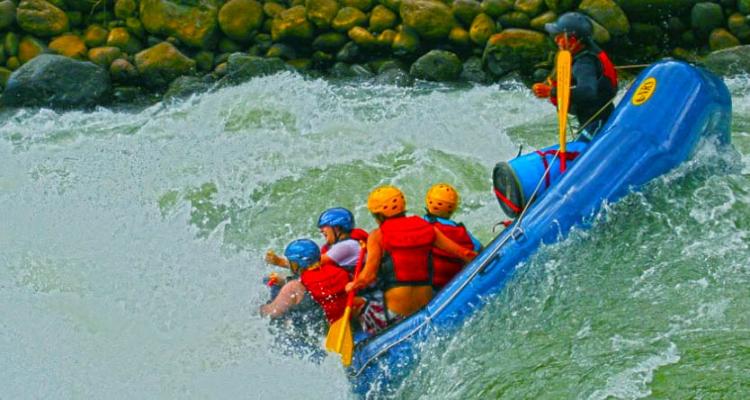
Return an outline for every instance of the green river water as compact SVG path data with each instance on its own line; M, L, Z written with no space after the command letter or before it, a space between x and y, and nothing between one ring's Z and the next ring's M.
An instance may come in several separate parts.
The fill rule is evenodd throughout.
M285 354L276 347L269 324L256 313L269 294L260 279L273 270L261 261L266 248L281 250L287 242L302 235L321 241L315 222L321 209L338 205L352 209L363 228L375 228L365 208L367 193L381 183L403 187L410 210L421 213L426 188L442 180L456 185L463 199L457 216L485 243L494 238L493 226L504 218L489 188L492 166L513 157L521 144L527 151L556 141L554 107L535 99L523 85L467 86L420 85L406 88L307 79L286 72L176 103L123 109L59 112L31 109L0 112L0 399L327 399L352 397L344 371L333 356L319 364ZM520 267L515 279L453 338L426 346L422 362L391 397L434 399L750 399L750 79L726 79L733 96L733 151L726 152L706 143L691 161L615 204L606 204L591 230L575 231L561 243L546 247Z

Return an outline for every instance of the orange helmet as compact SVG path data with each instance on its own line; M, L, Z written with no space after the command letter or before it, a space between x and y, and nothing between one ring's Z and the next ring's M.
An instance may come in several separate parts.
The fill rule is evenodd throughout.
M444 183L440 183L431 187L426 194L425 201L428 212L433 215L444 218L449 218L457 208L459 201L459 196L455 188L448 184Z
M367 207L372 214L381 214L385 217L391 217L405 212L406 206L405 198L402 192L396 187L388 185L384 185L373 190L368 197Z

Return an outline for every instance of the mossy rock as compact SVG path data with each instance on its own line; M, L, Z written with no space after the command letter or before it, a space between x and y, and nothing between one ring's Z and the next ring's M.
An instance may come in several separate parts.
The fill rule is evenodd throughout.
M234 83L240 83L256 77L275 74L284 71L290 71L293 69L279 58L269 58L248 56L240 53L236 53L229 56L226 68L226 79Z
M313 65L313 61L308 58L296 58L298 59L287 60L287 64L296 70L301 72L305 72L311 70Z
M298 58L297 53L293 47L282 43L274 43L268 50L265 56L271 58L278 58L284 60L290 60Z
M404 26L411 28L422 38L433 40L437 40L446 38L455 24L452 11L448 6L441 2L433 0L403 0L400 9L400 15Z
M470 33L471 40L476 44L483 47L491 36L496 33L494 20L486 14L483 13L478 15L471 24Z
M331 27L335 30L341 32L348 32L353 26L364 26L368 20L367 15L359 9L351 7L344 7L339 10L336 16L331 23Z
M653 24L647 23L634 22L631 26L631 28L629 36L632 42L647 45L653 45L662 44L665 38L665 33L660 28L660 27Z
M116 17L123 20L129 17L133 17L137 15L138 8L138 4L137 0L116 0L114 6L114 12Z
M146 30L155 35L175 37L188 46L199 48L208 48L215 45L219 30L217 0L194 0L189 3L179 3L168 0L140 0L140 18Z
M189 97L194 94L207 92L211 89L212 83L201 77L189 76L181 76L174 80L169 86L163 97L164 100L171 101L169 100L183 99Z
M195 74L196 62L182 53L174 46L168 42L163 42L140 52L135 55L135 64L143 82L147 87L156 88L163 88L167 86L176 78L183 75L190 75Z
M218 16L219 27L224 34L231 39L242 43L246 43L250 41L257 30L261 28L264 20L264 14L262 5L258 1L252 0L230 0L223 5L219 11Z
M329 52L334 52L338 50L342 47L349 41L348 36L342 33L336 32L328 32L317 36L312 45L314 49Z
M388 8L382 5L376 5L372 11L369 20L369 29L374 32L380 32L395 27L398 21L398 16Z
M125 22L125 26L128 30L130 32L138 38L142 39L146 37L146 32L144 27L139 18L132 17L128 17Z
M512 10L513 6L513 2L510 0L483 0L481 4L481 12L482 12L494 18L496 18L503 14Z
M276 2L267 2L263 4L263 10L266 16L270 18L274 18L283 11L287 9L285 6Z
M0 87L4 88L9 78L12 73L12 70L8 69L9 68L0 67Z
M88 52L88 59L94 63L108 69L112 62L117 59L122 57L122 52L119 48L115 47L107 46L102 47L91 48Z
M377 46L385 48L391 48L392 45L397 35L397 31L390 29L386 29L379 34L376 38Z
M313 53L311 57L313 64L320 68L322 67L326 67L332 64L335 60L334 56L330 53L318 50Z
M17 33L13 32L9 32L5 34L3 41L3 45L5 50L6 55L10 57L17 56L20 39Z
M448 39L449 43L459 48L469 47L472 43L469 31L468 31L459 25L454 26L449 34Z
M198 71L209 72L213 69L214 65L214 52L203 50L198 52L192 57L196 63L196 67Z
M734 13L729 17L727 21L727 25L730 31L736 37L742 42L745 43L750 42L750 25L747 18L743 15L739 13Z
M14 2L10 0L0 1L0 31L4 30L13 25L15 21L16 17L16 6Z
M353 42L349 40L336 54L336 61L350 63L354 63L360 57L361 51L360 47Z
M616 36L626 35L630 29L630 24L626 15L620 7L612 0L583 0L579 6L579 10L591 17L595 21L602 25L611 35Z
M96 24L94 24L87 27L86 31L84 32L83 39L86 46L90 48L102 46L106 43L109 33L109 31L101 26Z
M750 0L737 0L737 10L741 13L745 15L746 15L750 14Z
M305 6L307 14L307 18L317 27L322 29L326 29L330 27L331 23L336 16L339 10L339 3L335 0L307 0Z
M477 83L481 84L485 84L490 82L490 78L484 70L483 67L481 58L474 56L466 60L463 64L462 71L459 77L459 80L467 82Z
M360 47L366 49L373 48L377 46L377 42L375 36L364 27L355 26L347 32L348 37L356 44Z
M696 3L691 12L691 26L698 37L705 38L715 29L723 26L724 22L723 10L719 4L707 2Z
M507 29L490 37L485 48L483 56L483 63L492 74L499 77L514 71L533 71L533 66L548 59L549 53L554 51L555 47L551 39L546 35L540 32L522 29Z
M22 38L19 43L18 50L18 59L21 64L24 64L41 54L45 53L48 50L44 43L40 40L34 37L26 35Z
M18 6L16 12L17 23L22 30L32 35L40 37L48 37L58 35L68 31L69 27L69 20L64 11L48 2L43 0L22 0Z
M382 85L389 85L405 87L413 85L414 79L399 62L392 60L381 63L377 70L377 74L374 78L375 83Z
M231 53L238 52L243 50L243 46L239 43L226 37L224 37L219 40L218 47L218 51L224 53Z
M404 26L399 32L398 30L391 47L394 54L398 56L403 56L413 54L420 48L420 39L418 34L412 29Z
M474 0L455 0L451 6L454 18L466 26L470 26L475 17L481 12L481 5L478 1Z
M306 41L312 39L314 31L314 27L312 23L307 20L305 6L294 6L280 13L273 20L271 34L274 41L286 40L286 39Z
M84 60L86 59L88 50L83 40L79 36L72 34L65 34L54 39L48 45L49 49L54 53L75 59Z
M6 66L11 70L14 71L21 67L21 62L17 56L10 56L6 62Z
M578 4L580 0L545 0L545 4L547 5L547 8L557 13L557 14L561 14L567 11L572 11Z
M553 11L547 11L536 17L530 20L530 28L542 32L546 32L545 28L545 24L554 22L558 18L557 14Z
M108 46L120 48L123 52L130 54L134 54L140 51L143 47L139 40L130 33L126 28L118 27L109 31L109 33L106 44Z
M401 0L379 0L380 4L397 13L399 12L401 3Z
M418 79L441 82L456 81L460 75L463 66L461 60L456 54L449 51L441 50L432 50L416 60L410 69L410 75Z
M544 7L544 0L515 0L513 8L517 11L522 12L526 14L530 17L534 17L538 15L543 11Z
M501 24L505 28L530 28L530 19L528 15L522 12L518 11L512 11L498 17L497 22Z
M712 51L716 51L738 46L741 44L739 40L726 29L724 28L717 28L712 31L709 37L709 46Z
M118 58L111 63L109 67L109 71L110 75L115 82L124 83L134 83L139 76L137 68L129 61L123 58Z
M374 4L373 0L341 0L342 5L345 7L352 7L360 10L364 12L370 11L373 8Z

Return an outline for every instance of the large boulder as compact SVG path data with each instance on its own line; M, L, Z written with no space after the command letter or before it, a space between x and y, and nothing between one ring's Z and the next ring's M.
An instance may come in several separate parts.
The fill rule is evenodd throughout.
M750 45L744 45L712 52L704 58L703 65L715 73L722 75L737 75L750 73Z
M709 46L712 51L715 51L733 47L740 45L740 41L727 30L723 28L717 28L710 33L709 40Z
M402 0L400 8L400 15L405 26L411 28L421 37L427 39L443 39L447 37L455 23L451 8L439 1L433 0Z
M47 52L47 48L43 42L36 38L28 35L22 38L19 43L18 48L18 59L22 65L41 54Z
M9 106L37 106L59 108L85 107L97 105L105 101L111 89L110 79L106 70L90 62L78 61L64 56L48 54L42 54L19 68L10 77L1 98L2 103Z
M484 46L489 38L496 32L495 28L496 28L495 22L486 14L482 13L477 15L472 24L469 32L471 40L476 44L480 46Z
M505 13L509 11L513 8L513 2L510 0L483 0L481 4L481 12L482 12L494 18L496 18Z
M628 18L622 9L612 0L583 0L579 7L580 11L588 15L606 29L612 36L622 36L628 34L630 27Z
M174 80L170 85L163 97L166 100L172 100L186 98L197 93L207 92L213 85L213 83L201 77L189 76L183 76Z
M16 11L17 22L22 30L35 36L43 37L56 36L69 30L69 21L68 17L63 10L48 2L43 0L22 0Z
M124 52L130 54L134 54L141 50L143 47L139 40L125 28L121 27L116 27L109 32L106 44L107 46L120 48Z
M258 1L252 0L230 0L221 7L218 16L219 26L226 36L239 42L245 43L250 41L254 33L262 26L264 18L264 14L262 6Z
M108 30L97 24L89 25L83 35L84 42L87 46L91 48L100 46L105 45L109 34Z
M410 74L416 78L425 80L443 82L450 81L454 81L458 79L462 70L462 63L458 56L451 52L443 50L432 50L415 61L410 70Z
M542 12L544 4L544 0L516 0L514 4L514 9L524 13L531 17L536 16Z
M474 56L466 60L463 65L462 71L460 76L460 80L468 82L479 83L484 84L489 82L489 78L483 68L481 58Z
M339 10L339 3L335 0L306 0L305 5L308 20L314 24L319 28L325 29L330 27L331 22L337 14Z
M738 38L741 42L746 43L750 42L750 24L747 18L743 15L739 13L734 13L728 18L727 22L727 26L734 36Z
M331 27L335 30L342 32L346 32L356 26L362 26L366 24L368 20L367 15L362 11L353 7L345 7L340 9L331 23Z
M218 31L218 13L217 0L196 0L185 4L173 2L169 0L140 0L140 18L145 29L152 34L164 36L173 36L188 46L200 48L208 48L214 44Z
M279 13L273 20L271 33L273 41L278 41L287 39L296 40L308 40L312 39L314 32L314 25L306 18L306 11L305 7L300 5L292 7Z
M451 6L454 17L459 21L466 26L469 26L477 15L481 12L481 5L478 1L474 0L455 0Z
M15 21L16 13L16 6L14 2L10 0L0 1L0 31L5 29L12 25Z
M532 71L534 65L547 60L549 53L554 51L555 47L548 35L536 31L521 29L507 29L490 37L485 48L483 56L483 63L494 76L502 76L514 71Z
M98 47L88 50L88 56L89 60L105 68L109 68L113 61L121 57L122 53L120 49L116 47Z
M369 29L374 32L381 32L387 29L394 28L398 20L398 16L392 11L386 7L382 5L378 5L373 8L370 16L369 23Z
M282 60L278 58L268 58L245 55L241 53L235 53L230 55L227 61L226 80L232 83L239 83L261 76L270 75L284 71L290 71L294 70Z
M164 88L179 76L191 74L195 73L196 62L183 54L169 42L161 42L161 43L142 51L135 55L135 63L138 71L145 85L152 88Z
M115 16L119 19L126 19L130 17L134 17L138 9L138 2L135 0L116 0L114 7Z

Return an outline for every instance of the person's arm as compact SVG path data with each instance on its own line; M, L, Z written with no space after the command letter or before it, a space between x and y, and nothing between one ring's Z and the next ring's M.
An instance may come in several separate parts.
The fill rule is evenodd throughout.
M447 237L441 232L436 228L434 230L436 235L434 243L435 247L436 247L449 253L467 263L475 258L477 254L475 251L465 248L456 243L452 240Z
M382 255L381 242L382 235L380 229L376 229L369 235L367 243L367 258L364 266L355 280L346 285L346 291L358 290L368 286L376 281Z
M281 267L289 268L289 262L285 257L277 255L273 250L267 250L265 257L265 261L270 264Z
M260 312L261 316L268 316L271 318L277 318L282 316L292 308L297 305L303 300L306 290L299 280L291 280L282 287L279 293L273 301L260 307Z

